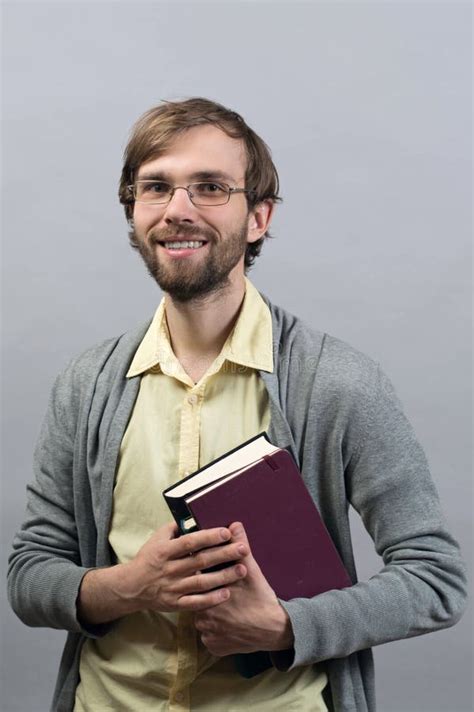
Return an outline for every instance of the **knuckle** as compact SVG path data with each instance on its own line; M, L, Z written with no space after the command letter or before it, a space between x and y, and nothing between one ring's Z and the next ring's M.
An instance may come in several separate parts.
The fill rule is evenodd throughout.
M193 611L199 611L199 600L193 595L183 596L179 601L180 607L182 610Z
M194 584L197 590L202 591L206 589L207 587L207 582L205 577L206 576L201 573L195 575L194 582Z
M193 553L193 540L191 536L184 536L183 538L182 536L182 541L183 547L186 553Z
M194 557L194 566L195 566L197 570L205 569L208 565L208 557L203 553L199 553Z
M175 602L176 596L173 591L169 588L168 589L162 590L161 595L162 600L163 600L167 603Z
M167 542L164 542L160 540L155 543L153 548L155 556L157 559L162 560L166 558L167 546Z
M167 567L164 567L159 578L159 582L160 588L165 589L169 589L171 586L174 579L173 578L170 574L170 572Z
M196 549L209 545L209 534L208 530L200 530L202 531L197 531L190 534L189 536L192 546Z
M237 578L239 577L238 569L235 567L228 567L223 570L223 572L225 576L225 580L228 581L233 581Z
M175 607L177 611L189 610L191 607L186 596L180 596L182 597L177 597L174 603L175 603Z
M155 549L153 556L152 563L155 569L159 569L162 570L166 565L167 559L162 549Z

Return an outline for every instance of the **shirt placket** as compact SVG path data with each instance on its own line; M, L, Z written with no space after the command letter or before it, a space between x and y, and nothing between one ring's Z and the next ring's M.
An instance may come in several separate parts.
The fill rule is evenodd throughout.
M197 633L193 623L194 617L192 613L180 613L178 617L177 632L177 667L175 680L170 693L170 712L188 712L190 708L189 686L196 677L198 664ZM204 396L205 384L203 383L197 386L187 388L182 402L178 453L178 474L181 479L199 468L200 438L201 409Z

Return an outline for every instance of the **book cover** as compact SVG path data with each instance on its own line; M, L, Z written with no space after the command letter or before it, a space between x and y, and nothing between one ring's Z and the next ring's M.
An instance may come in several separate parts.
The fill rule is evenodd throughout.
M283 600L301 597L308 598L328 590L350 586L351 582L337 551L313 501L290 454L284 450L279 449L243 471L218 482L185 498L186 505L200 529L227 526L236 521L242 522L248 537L252 552L265 577L278 596Z
M164 496L174 517L183 533L199 529L227 526L236 521L242 522L246 531L252 552L266 578L279 597L284 600L299 597L311 597L328 590L350 586L351 582L337 551L292 457L287 451L272 445L264 432L210 463L164 491Z

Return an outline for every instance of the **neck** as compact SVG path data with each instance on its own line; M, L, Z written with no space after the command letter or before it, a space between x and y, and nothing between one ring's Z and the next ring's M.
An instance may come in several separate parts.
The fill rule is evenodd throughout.
M165 294L165 311L172 347L176 356L182 363L194 359L213 360L220 352L236 321L245 293L245 283L243 275L229 275L229 283L219 290L201 298L184 303L174 301L170 295Z

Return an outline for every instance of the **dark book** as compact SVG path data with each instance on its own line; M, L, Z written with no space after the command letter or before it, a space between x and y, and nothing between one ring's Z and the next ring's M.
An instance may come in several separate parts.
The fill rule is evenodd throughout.
M238 520L244 525L252 552L265 577L279 598L285 600L300 597L308 598L329 590L351 586L351 581L327 530L290 453L271 444L265 432L222 456L164 491L164 497L182 533L228 525Z

